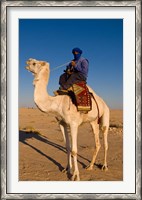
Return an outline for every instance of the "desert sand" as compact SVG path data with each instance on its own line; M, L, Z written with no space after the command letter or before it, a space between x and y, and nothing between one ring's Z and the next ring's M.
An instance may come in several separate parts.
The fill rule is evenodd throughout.
M63 169L66 167L67 161L66 151L64 142L62 134L60 130L58 122L57 122L54 114L46 114L40 111L36 108L20 108L19 111L19 180L22 181L70 181L66 173L63 173ZM103 138L102 132L100 135L101 147L93 170L89 171L85 169L91 160L95 146L93 133L90 124L86 123L82 124L79 129L78 138L78 163L80 174L81 181L119 181L123 180L123 110L110 110L110 125L108 137L108 146L109 144L107 163L108 161L108 171L102 171L101 168L104 159Z

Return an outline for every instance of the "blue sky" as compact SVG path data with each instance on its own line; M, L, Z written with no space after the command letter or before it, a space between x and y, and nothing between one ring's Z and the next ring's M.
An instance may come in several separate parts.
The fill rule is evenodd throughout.
M82 56L89 60L89 70L87 83L98 95L102 97L107 104L112 109L123 109L123 19L20 19L19 22L19 107L29 107L34 106L33 96L34 88L32 84L33 78L32 74L25 69L26 61L30 58L46 61L50 63L50 68L52 69L73 59L72 50L75 47L80 47L83 51ZM63 67L51 72L49 83L47 89L49 94L52 95L54 90L58 89L59 85L58 83L59 77L62 74L65 67Z

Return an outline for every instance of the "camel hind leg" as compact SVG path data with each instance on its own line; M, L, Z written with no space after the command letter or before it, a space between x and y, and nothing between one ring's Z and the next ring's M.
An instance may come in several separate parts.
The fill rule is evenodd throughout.
M99 136L99 124L96 122L98 121L94 121L89 123L91 124L93 130L95 142L95 150L93 155L92 160L89 165L89 166L86 167L87 170L92 170L97 156L101 146Z
M107 138L108 134L108 127L106 126L104 126L102 130L104 139L104 163L102 167L102 170L106 170L104 171L108 170L107 162L107 158L108 144Z
M107 106L105 107L105 111L103 115L100 120L101 126L101 131L103 132L104 142L104 162L102 168L102 170L108 170L107 161L108 142L108 136L109 120L109 110ZM99 137L99 133L100 129L99 131L100 124L99 126L98 121L92 121L94 122L90 122L90 123L92 127L95 139L95 146L96 146L93 156L91 163L85 168L88 170L92 170L97 156L101 146Z
M102 167L102 170L106 170L104 171L108 170L107 161L108 144L108 136L109 122L109 109L106 105L105 111L101 119L101 130L103 134L104 142L104 163Z

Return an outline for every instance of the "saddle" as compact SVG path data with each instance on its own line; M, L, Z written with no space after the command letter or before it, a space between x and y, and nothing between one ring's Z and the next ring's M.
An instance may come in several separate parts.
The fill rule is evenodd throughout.
M72 101L76 106L78 111L85 111L86 113L92 109L91 96L91 95L87 86L85 82L81 81L83 82L79 82L72 85L72 87L67 90L58 90L53 94L58 95L69 95L72 100Z

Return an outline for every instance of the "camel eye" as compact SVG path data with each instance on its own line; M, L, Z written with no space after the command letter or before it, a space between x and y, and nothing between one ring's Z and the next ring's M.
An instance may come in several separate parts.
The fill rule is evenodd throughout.
M33 63L34 67L36 64L37 63Z

